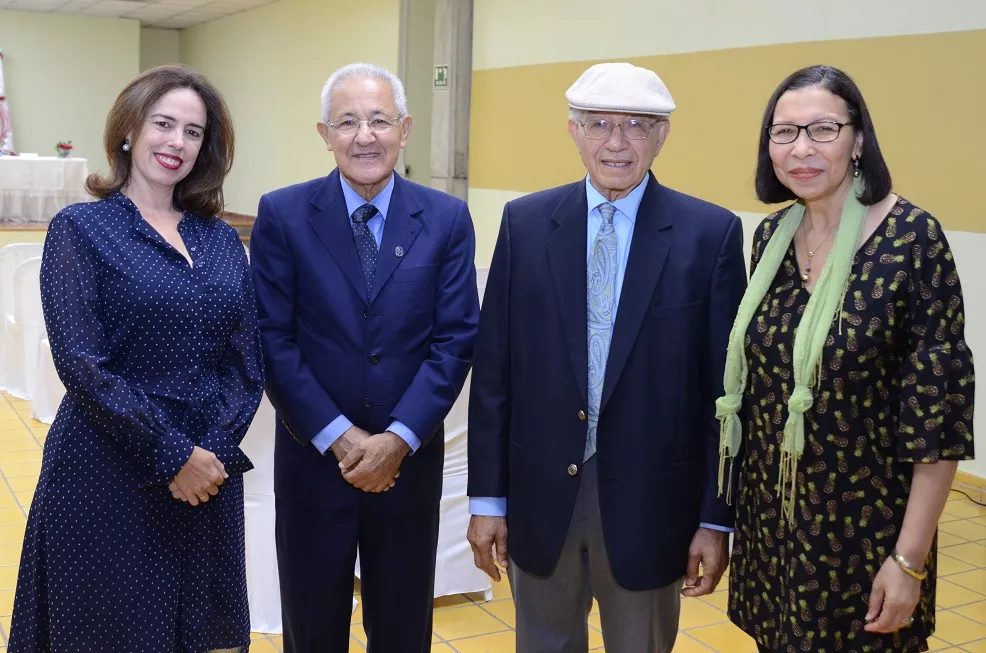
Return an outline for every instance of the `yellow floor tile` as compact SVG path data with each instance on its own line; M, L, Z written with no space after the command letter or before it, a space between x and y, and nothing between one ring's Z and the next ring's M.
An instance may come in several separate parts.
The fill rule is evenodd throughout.
M438 634L433 631L432 644L434 644L441 643L441 639L438 635Z
M36 488L38 480L36 476L23 476L21 477L7 478L7 483L15 492L28 491L32 491Z
M978 593L986 595L986 570L977 569L975 570L949 576L948 580L960 586Z
M986 623L986 600L979 602L954 608L952 611L963 616L982 623Z
M483 609L488 612L498 619L502 621L512 628L516 628L516 623L515 606L513 601L499 601L495 602L484 603L479 606Z
M965 544L969 541L950 533L943 532L939 532L938 539L938 543L939 549L945 549L949 547L964 544Z
M943 641L953 645L960 645L986 638L986 624L980 623L956 613L947 611L936 614L936 629L935 636Z
M34 462L14 463L5 463L0 464L0 470L8 479L25 476L30 476L35 478L39 475L41 467L41 461Z
M350 637L349 653L362 653L366 650L365 646L354 637Z
M279 650L267 639L252 641L249 649L251 653L279 653Z
M283 637L279 635L268 635L268 637L274 644L278 649L283 649Z
M756 646L752 638L730 622L691 630L688 634L716 651L742 653L740 652L755 650Z
M686 598L682 600L680 617L679 622L679 628L685 630L717 624L727 621L727 616L723 611L713 607L696 598Z
M949 609L964 605L978 602L986 599L986 596L955 584L948 579L941 579L937 581L936 596L936 605L942 608Z
M705 645L694 639L684 632L679 632L673 649L673 653L710 653L710 649ZM745 651L738 651L735 653L745 653ZM748 650L755 650L755 643L752 649Z
M4 616L0 616L0 629L2 629L5 635L9 637L12 618L9 614Z
M590 650L601 649L604 645L604 639L600 630L590 627L588 635L588 645Z
M478 635L493 633L508 629L505 625L495 618L475 605L465 607L455 608L436 612L434 616L434 631L447 641Z
M41 451L41 447L33 437L20 438L5 440L0 440L0 459L7 460L10 454L25 451Z
M0 567L0 589L14 589L16 586L16 582L18 567L16 566L7 566L3 567Z
M29 430L23 427L11 429L0 429L0 442L15 442L28 441L37 444L37 440Z
M515 632L504 632L489 635L459 640L451 643L459 653L513 653L516 651Z
M947 556L978 567L986 567L986 546L982 543L968 543L947 548ZM945 551L941 551L938 556L946 555Z
M15 508L19 505L13 495L6 491L6 489L2 481L0 481L0 509L11 508Z
M493 582L492 585L493 600L500 600L512 598L511 588L508 581L504 578L499 582Z
M18 492L15 493L15 496L20 506L26 509L30 507L33 498L34 492L29 490L28 491Z
M939 532L953 535L968 541L977 541L986 539L986 525L976 523L970 520L961 520L940 525Z
M979 506L965 499L951 499L945 503L944 513L963 518L986 516L986 507Z
M351 636L358 641L358 643L364 647L366 646L367 638L365 631L362 624L355 624L351 626Z
M363 606L362 601L358 601L357 607L352 616L351 620L351 624L357 624L363 622Z
M5 545L0 545L0 566L15 565L19 564L21 545L21 541L15 544Z
M700 598L703 601L724 612L727 612L728 608L728 599L729 597L728 590L721 590Z
M27 427L23 420L18 415L13 417L8 417L0 418L0 430L5 430L26 429Z
M977 566L963 561L960 556L953 557L942 552L938 554L937 567L939 577L943 577L972 570L977 568ZM952 552L959 547L950 547L947 551Z
M0 508L0 526L14 525L26 522L26 518L19 506L14 508Z
M986 653L986 640L977 642L969 643L964 644L961 648L955 650L960 650L969 653Z
M15 594L14 590L0 590L0 616L8 616L12 614L13 603Z
M465 606L474 605L473 601L464 595L457 594L455 595L445 596L435 599L434 604L435 611Z
M431 649L432 653L454 653L454 649L453 649L447 644L442 643L438 644L434 643L433 644Z
M0 526L0 546L12 544L22 544L24 535L25 528L25 524L17 524L19 525Z
M4 465L11 463L42 462L42 452L40 447L32 450L16 451L6 452L0 455Z

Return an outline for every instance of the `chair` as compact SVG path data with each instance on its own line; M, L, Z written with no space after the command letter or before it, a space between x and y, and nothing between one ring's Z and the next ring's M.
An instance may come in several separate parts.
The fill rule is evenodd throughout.
M45 337L40 340L37 364L37 373L32 395L31 403L32 417L46 424L51 424L54 420L57 410L66 391L55 369L49 340Z
M44 334L44 322L40 297L40 275L41 257L33 257L23 261L15 268L13 276L13 313L4 317L4 328L0 358L0 387L12 396L22 399L30 399L35 383L39 346Z
M3 333L7 315L12 316L14 311L13 301L14 291L14 272L17 266L26 259L42 255L43 245L39 243L15 243L0 248L0 334Z

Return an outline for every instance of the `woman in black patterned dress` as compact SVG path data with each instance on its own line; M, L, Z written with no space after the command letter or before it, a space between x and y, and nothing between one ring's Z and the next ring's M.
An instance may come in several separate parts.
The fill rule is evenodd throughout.
M924 652L935 625L935 547L937 524L959 461L973 457L974 358L964 339L963 301L955 263L938 220L894 192L867 108L855 83L843 71L818 65L792 74L773 94L764 117L757 174L757 195L766 203L798 201L763 220L753 239L752 267L763 264L766 249L791 207L803 206L803 218L785 246L774 247L776 272L758 303L754 298L742 348L747 362L741 405L735 410L743 429L738 453L737 524L730 576L729 617L767 652ZM794 383L794 341L807 305L835 243L833 237L857 187L862 216L855 251L846 253L847 277L826 334L804 415L803 446L787 485L779 485L785 430Z

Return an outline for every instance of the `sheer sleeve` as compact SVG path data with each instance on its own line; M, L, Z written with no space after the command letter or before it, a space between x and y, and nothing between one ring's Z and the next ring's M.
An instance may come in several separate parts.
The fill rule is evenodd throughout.
M220 388L217 414L200 446L217 455L229 474L243 474L254 467L239 446L262 400L264 383L261 343L254 292L245 253L234 233L235 246L242 264L241 285L241 319L226 345L219 369Z
M85 415L116 441L145 470L147 486L167 484L175 477L191 454L193 445L186 435L169 425L166 415L139 389L131 386L120 376L111 371L109 346L106 335L107 326L101 318L96 256L88 239L78 226L71 208L58 214L50 223L45 243L41 271L41 291L44 314L55 367L69 397Z

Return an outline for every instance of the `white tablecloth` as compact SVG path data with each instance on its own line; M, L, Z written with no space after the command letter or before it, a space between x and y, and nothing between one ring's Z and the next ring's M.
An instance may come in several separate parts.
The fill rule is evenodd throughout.
M47 222L61 209L71 204L89 200L84 187L88 171L86 159L77 158L0 156L0 222L8 224Z

